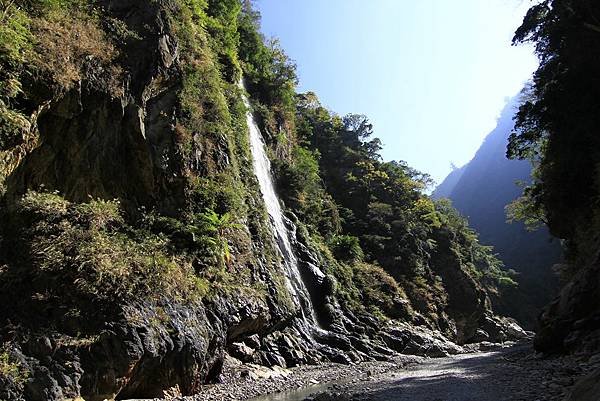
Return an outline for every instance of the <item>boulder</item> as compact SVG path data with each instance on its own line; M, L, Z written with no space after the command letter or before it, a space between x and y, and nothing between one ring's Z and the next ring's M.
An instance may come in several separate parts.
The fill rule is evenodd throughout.
M595 259L587 265L583 265L571 279L562 289L558 297L548 306L544 310L540 318L539 327L534 340L535 349L542 352L578 351L587 353L595 351L600 343L600 298L597 291L600 287L600 253L595 255Z
M598 401L600 394L600 369L599 369L577 381L566 401Z

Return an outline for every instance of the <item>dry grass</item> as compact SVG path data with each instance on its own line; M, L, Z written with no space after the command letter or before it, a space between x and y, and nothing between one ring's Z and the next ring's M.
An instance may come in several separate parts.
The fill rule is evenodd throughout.
M206 281L195 275L191 263L185 255L171 254L168 240L163 236L135 229L124 222L117 201L93 200L85 204L72 204L56 194L29 192L20 203L19 211L24 219L21 225L28 227L26 236L30 237L29 256L36 272L45 277L53 279L66 292L108 300L143 298L159 299L163 297L183 301L197 299L207 295L208 289Z
M43 18L32 19L32 29L35 39L35 55L32 60L35 69L50 77L58 89L67 90L71 89L84 78L99 77L103 85L114 95L119 95L121 90L119 83L120 69L112 64L118 54L117 50L110 42L101 28L96 18L76 12L67 13L66 11L58 10L50 13Z
M394 300L398 298L407 300L406 294L393 277L380 267L372 264L364 263L358 263L354 265L354 279L364 298L363 300L366 305L374 306L380 309L384 312L392 310L395 307Z

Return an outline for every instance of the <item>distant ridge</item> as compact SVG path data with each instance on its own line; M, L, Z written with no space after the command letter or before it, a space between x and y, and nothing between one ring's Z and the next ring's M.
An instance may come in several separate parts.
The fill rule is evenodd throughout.
M456 186L460 180L464 172L466 165L458 168L454 168L444 180L443 182L438 185L432 193L432 197L435 199L445 198L449 198L453 190Z
M507 267L519 272L519 288L509 297L504 298L513 300L510 305L498 305L500 311L518 319L528 327L533 328L539 312L543 306L549 302L558 290L558 280L550 268L560 260L561 250L558 240L552 240L546 228L533 232L527 231L522 223L506 224L505 206L520 195L521 189L516 182L530 182L531 166L528 161L518 160L508 160L505 155L508 137L514 126L512 119L519 100L515 97L508 101L499 118L495 129L487 136L471 161L464 166L451 172L432 194L433 199L449 198L457 209L468 218L470 225L479 232L481 243L493 246Z

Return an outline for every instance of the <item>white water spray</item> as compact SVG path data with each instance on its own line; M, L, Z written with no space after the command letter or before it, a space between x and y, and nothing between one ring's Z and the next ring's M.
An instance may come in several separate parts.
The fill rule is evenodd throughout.
M290 233L284 222L284 219L279 199L276 193L271 174L271 164L266 152L262 135L253 116L248 98L243 93L243 100L247 109L246 115L250 136L250 144L253 161L253 169L259 183L261 193L271 220L273 231L277 238L277 243L284 263L287 287L294 301L295 305L299 306L304 319L314 327L318 329L318 322L312 302L299 270L298 261L295 255L290 242ZM244 89L243 81L240 81L239 87Z

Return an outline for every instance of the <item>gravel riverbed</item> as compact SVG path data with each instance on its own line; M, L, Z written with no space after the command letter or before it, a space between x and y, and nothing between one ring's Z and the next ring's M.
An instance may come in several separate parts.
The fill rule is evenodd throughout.
M389 361L382 362L378 361L349 365L330 363L319 365L309 365L288 369L270 369L253 365L238 365L235 361L227 360L223 383L205 386L197 396L181 398L186 401L233 400L250 400L260 396L284 392L297 392L307 395L334 385L357 383L370 377L382 377L386 374L402 369L408 369L421 363L427 359L422 357L402 355L396 355Z
M577 379L600 366L600 355L564 356L547 357L534 352L530 343L516 345L472 347L469 353L441 358L431 358L403 355L396 355L389 361L366 362L354 365L328 364L305 366L288 369L272 368L243 364L232 358L226 359L221 384L206 385L199 394L189 397L168 396L168 400L184 401L237 400L268 401L446 401L563 401Z
M564 356L546 357L535 353L529 343L487 352L481 352L428 360L412 368L384 374L378 377L369 378L361 383L348 383L314 395L307 399L317 401L557 401L567 400L573 386L577 380L600 366L600 355ZM600 393L596 399L600 401Z

